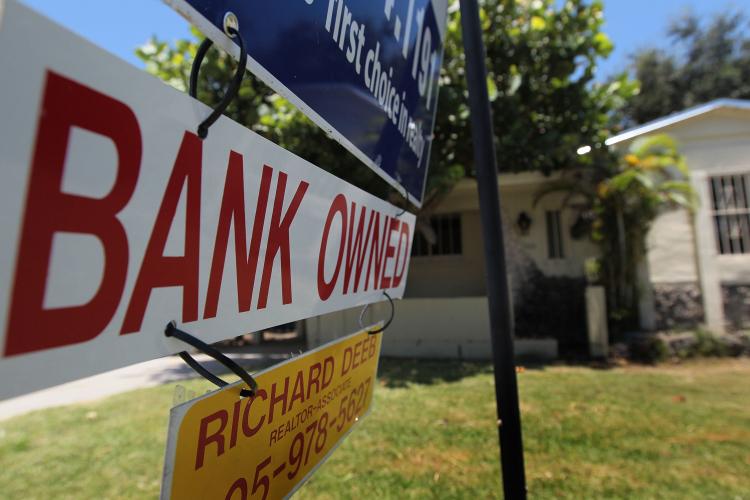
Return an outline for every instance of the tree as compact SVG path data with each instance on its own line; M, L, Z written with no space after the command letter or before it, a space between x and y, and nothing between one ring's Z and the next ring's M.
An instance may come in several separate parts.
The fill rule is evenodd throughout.
M320 167L380 197L386 197L390 187L373 172L364 166L340 145L326 136L325 132L315 125L285 99L276 94L259 79L246 72L237 96L225 111L227 116ZM192 39L178 40L172 45L154 37L135 52L145 63L146 70L181 91L188 92L188 81L193 60L203 37L197 29L192 28ZM215 106L223 96L225 87L236 70L236 62L223 50L212 48L201 66L197 92L198 99L210 106Z
M578 221L571 230L588 234L600 247L601 278L607 287L612 317L634 323L637 318L637 301L639 294L638 271L646 255L646 238L653 222L663 210L679 207L693 209L697 203L697 197L689 181L689 172L674 140L666 135L657 135L639 139L633 142L626 154L606 153L615 156L616 161L600 157L595 159L597 167L567 171L560 180L549 183L536 194L536 201L551 193L558 192L567 193L562 206L576 210L580 213Z
M536 170L544 172L584 165L591 160L576 154L578 147L585 144L600 145L609 135L609 129L616 121L612 116L636 89L636 85L624 76L605 85L593 84L597 60L611 53L612 44L602 31L603 9L601 1L569 0L560 8L556 0L483 0L481 4L487 49L490 92L500 168L505 172ZM226 112L229 116L304 158L381 197L389 192L388 186L315 126L285 100L275 95L255 78L247 74L238 99ZM458 2L453 0L450 8L433 149L426 194L425 212L464 175L474 174ZM182 90L186 90L187 79L199 36L195 33L195 40L180 40L173 46L154 39L136 52L147 63L147 70ZM205 60L201 72L199 98L210 105L219 98L233 68L228 56L217 51Z
M647 48L635 54L631 70L641 83L641 92L628 102L625 111L629 124L640 124L692 106L720 98L750 98L750 37L747 33L748 19L744 14L727 11L708 21L702 20L692 13L673 22L667 31L674 49L668 51L652 48Z
M603 8L601 1L569 0L561 6L555 0L483 0L481 10L487 54L488 78L499 168L503 172L538 171L545 173L590 164L590 158L575 154L580 145L601 146L617 122L616 113L637 89L637 84L623 75L615 81L602 85L593 82L598 60L608 56L614 47L602 30ZM473 175L473 157L471 147L468 109L464 73L464 59L458 11L452 7L453 13L449 18L446 47L431 169L440 173L464 169L468 175Z

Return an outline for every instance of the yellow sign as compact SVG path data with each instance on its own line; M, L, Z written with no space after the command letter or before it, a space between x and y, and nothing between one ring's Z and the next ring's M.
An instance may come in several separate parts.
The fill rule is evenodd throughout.
M260 387L254 397L240 398L241 382L233 384L195 400L173 408L171 412L161 498L186 499L190 498L239 500L284 498L294 492L330 454L360 418L369 412L377 370L382 336L361 331L273 367L254 376Z

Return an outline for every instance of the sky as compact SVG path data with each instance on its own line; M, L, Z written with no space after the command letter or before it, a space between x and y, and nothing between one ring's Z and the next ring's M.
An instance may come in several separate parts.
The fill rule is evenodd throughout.
M143 44L153 35L163 40L172 41L189 35L187 22L159 0L133 0L123 1L101 0L21 0L26 4L98 45L139 67L144 66L134 54L135 48ZM603 61L599 67L598 77L600 81L626 69L630 55L640 48L651 46L670 48L665 35L670 20L691 11L702 17L710 17L726 8L733 8L750 14L750 0L605 0L605 22L604 31L615 43L615 50L608 60Z
M691 12L708 19L727 9L741 11L750 17L750 0L604 0L605 25L603 29L616 46L613 54L599 65L598 79L603 80L626 69L632 54L641 48L654 46L669 49L670 45L666 35L670 21Z

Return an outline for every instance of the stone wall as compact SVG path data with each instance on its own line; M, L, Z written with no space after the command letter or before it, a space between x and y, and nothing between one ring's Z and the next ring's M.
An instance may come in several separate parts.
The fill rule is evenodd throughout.
M742 284L726 284L722 285L722 291L725 317L729 330L735 330L750 329L750 283Z
M700 285L694 281L685 283L660 283L653 286L656 329L660 330L694 328L705 321Z

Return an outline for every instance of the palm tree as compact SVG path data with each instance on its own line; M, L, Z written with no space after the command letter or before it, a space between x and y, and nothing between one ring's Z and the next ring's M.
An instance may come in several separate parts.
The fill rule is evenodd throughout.
M585 232L597 243L601 251L600 262L602 278L607 288L611 314L609 319L624 320L631 325L637 321L638 269L646 254L646 238L654 220L664 210L681 207L693 210L698 202L689 180L689 173L683 157L679 154L676 142L670 136L661 134L642 138L633 142L625 154L602 154L592 167L565 172L562 178L547 184L536 194L535 203L550 193L564 192L563 208L571 208L579 212L578 220L572 229L579 232Z

